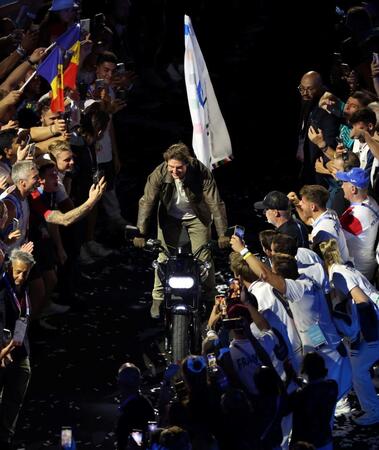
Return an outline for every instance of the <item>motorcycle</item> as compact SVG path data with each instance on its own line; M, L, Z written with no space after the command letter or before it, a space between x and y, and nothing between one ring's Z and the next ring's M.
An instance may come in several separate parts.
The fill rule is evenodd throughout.
M205 311L205 305L202 301L202 283L206 280L211 266L210 262L199 260L202 250L211 248L211 243L204 244L193 254L184 247L178 247L175 254L171 254L164 248L159 240L149 239L146 243L145 249L157 255L160 251L167 258L162 261L155 259L152 265L156 269L164 290L164 317L166 332L166 350L171 351L173 363L179 361L191 353L198 354L201 348L201 331L202 317Z

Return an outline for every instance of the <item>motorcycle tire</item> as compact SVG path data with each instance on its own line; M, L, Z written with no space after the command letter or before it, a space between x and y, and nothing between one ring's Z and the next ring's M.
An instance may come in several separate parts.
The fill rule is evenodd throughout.
M184 315L174 314L172 317L172 358L173 362L181 361L183 359L190 353L190 344L189 321L189 315Z

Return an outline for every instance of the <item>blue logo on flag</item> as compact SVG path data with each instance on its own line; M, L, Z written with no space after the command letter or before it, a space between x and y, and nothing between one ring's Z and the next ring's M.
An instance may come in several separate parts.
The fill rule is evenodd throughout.
M206 96L204 99L204 93L201 84L200 79L199 81L196 88L197 92L197 96L198 100L202 107L204 107L205 104L207 100Z

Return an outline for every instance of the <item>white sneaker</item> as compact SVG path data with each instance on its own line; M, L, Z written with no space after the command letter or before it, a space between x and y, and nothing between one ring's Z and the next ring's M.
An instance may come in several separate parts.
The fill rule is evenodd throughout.
M366 426L373 425L379 423L379 411L377 412L372 412L368 413L366 412L360 416L352 419L355 424L362 426Z
M114 252L110 249L108 249L99 243L93 240L83 244L85 245L87 250L91 256L100 257L106 257L112 254Z
M53 302L49 302L51 303L45 307L41 313L41 317L46 317L54 315L63 314L70 310L70 306L66 305L61 305Z
M343 397L337 402L334 416L337 417L339 417L343 415L348 415L352 412L347 395L346 397Z
M79 263L83 265L89 265L95 263L96 260L90 255L88 250L84 243L80 250Z

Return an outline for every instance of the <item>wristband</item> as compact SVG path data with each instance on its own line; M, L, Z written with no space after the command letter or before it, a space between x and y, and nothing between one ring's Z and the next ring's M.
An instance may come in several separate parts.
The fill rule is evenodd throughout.
M252 254L249 250L248 253L246 253L243 257L244 261L245 260L249 257L253 255Z
M35 70L36 66L36 63L34 63L29 59L31 58L27 57L26 60Z
M324 152L328 149L329 145L327 144L321 148L319 149L323 152Z
M239 252L242 257L244 257L244 255L246 255L249 251L250 250L246 247L244 248Z
M15 51L23 58L26 58L27 54L24 48L19 44L16 49Z

